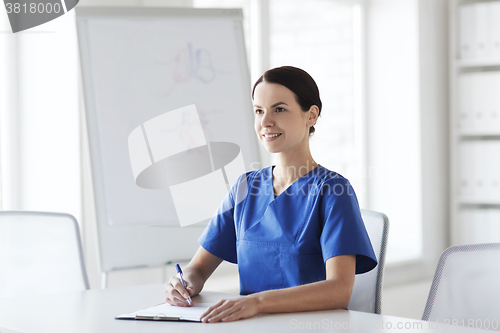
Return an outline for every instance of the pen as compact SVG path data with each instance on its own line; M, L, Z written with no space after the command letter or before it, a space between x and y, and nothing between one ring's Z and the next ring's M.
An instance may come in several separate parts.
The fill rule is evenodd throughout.
M183 286L186 290L187 292L187 287L183 277L183 273L179 264L176 264L176 270L180 277L181 282ZM191 297L189 295L188 298L186 300L188 301L189 305L192 305Z

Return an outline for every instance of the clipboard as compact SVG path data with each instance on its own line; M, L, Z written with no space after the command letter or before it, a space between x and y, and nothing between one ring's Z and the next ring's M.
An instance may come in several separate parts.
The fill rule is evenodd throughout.
M148 308L131 313L119 315L114 319L127 320L141 320L164 321L182 321L201 322L201 316L213 303L196 303L190 307L181 307L173 306L167 303L161 303L161 304Z

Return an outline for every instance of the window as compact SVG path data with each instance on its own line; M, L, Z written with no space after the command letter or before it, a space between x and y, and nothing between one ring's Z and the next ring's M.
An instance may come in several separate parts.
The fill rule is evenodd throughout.
M9 44L9 48L1 48L3 59L2 64L2 80L8 79L10 84L1 84L0 96L5 96L0 105L1 114L2 200L2 210L15 209L66 212L81 220L80 185L79 113L77 49L74 15L74 11L38 27L14 34L10 32L4 7L1 5L2 29L9 32L1 35L3 45Z
M8 22L5 20L6 16L1 13L0 20L0 71L2 74L0 77L0 144L0 210L3 209L4 204L3 189L3 175L5 168L5 162L6 158L4 153L6 149L5 145L6 133L7 128L5 124L7 112L7 98L6 93L8 78L10 76L6 69L7 69L7 49L8 49L6 37L6 32L9 31Z

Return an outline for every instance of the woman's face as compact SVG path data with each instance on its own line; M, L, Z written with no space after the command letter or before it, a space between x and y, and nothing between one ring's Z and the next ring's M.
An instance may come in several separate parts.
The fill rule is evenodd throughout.
M309 111L304 112L296 100L295 95L291 90L279 84L264 82L257 85L254 92L255 129L256 133L266 149L271 153L279 153L303 145L308 145L309 133L309 127L315 124L317 118L318 110L317 106L312 106Z

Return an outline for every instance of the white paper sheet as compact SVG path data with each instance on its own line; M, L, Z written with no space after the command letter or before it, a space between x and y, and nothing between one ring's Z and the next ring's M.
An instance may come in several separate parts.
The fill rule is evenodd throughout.
M116 319L126 319L149 320L169 320L196 321L200 321L201 315L214 303L196 303L190 307L182 307L172 306L167 303L163 303L158 305L128 314L117 316Z

